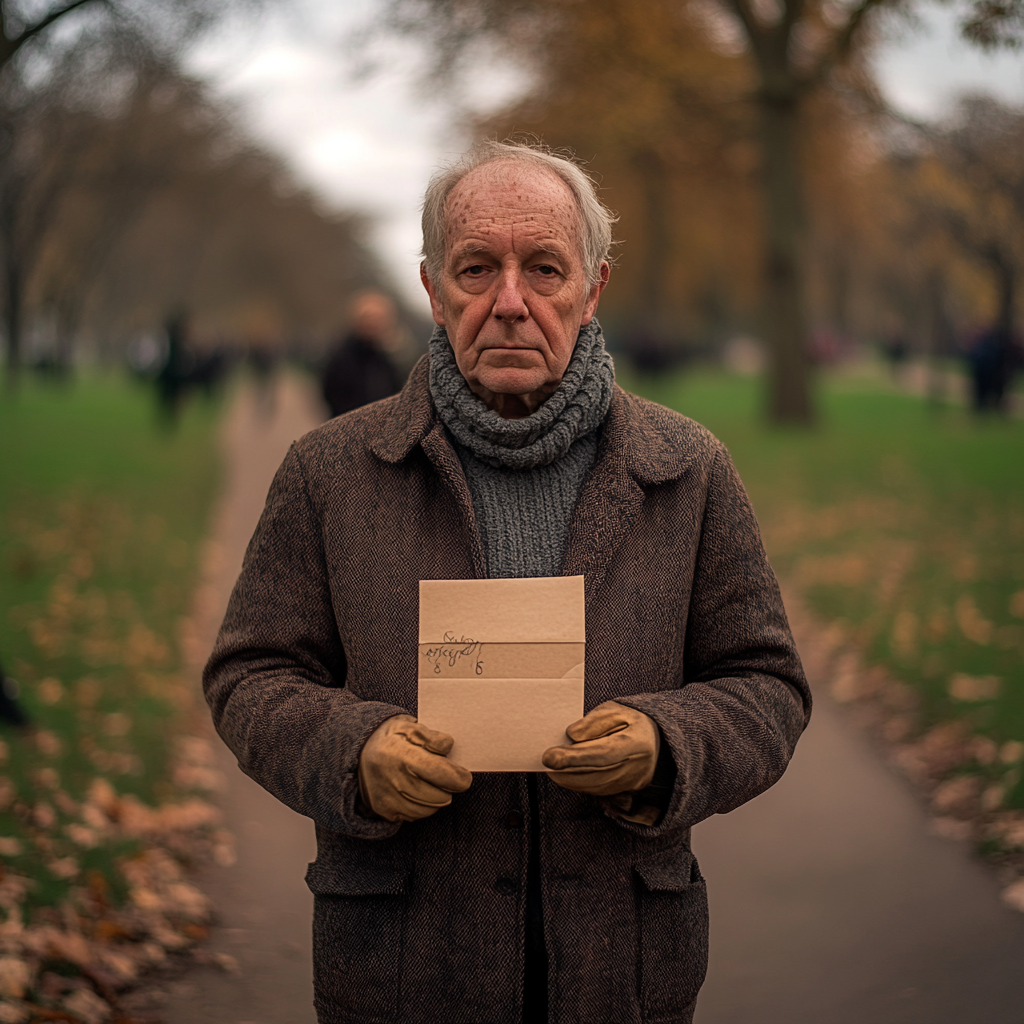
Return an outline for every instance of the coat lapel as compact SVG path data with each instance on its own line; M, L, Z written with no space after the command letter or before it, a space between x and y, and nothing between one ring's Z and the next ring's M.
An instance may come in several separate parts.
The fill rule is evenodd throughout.
M660 408L639 400L617 387L604 425L594 468L585 480L571 523L563 575L585 575L588 602L596 596L604 582L609 567L622 543L632 530L641 511L645 495L644 487L676 479L682 475L689 461L689 453L678 445L678 440L662 429Z
M461 522L469 542L474 570L480 579L488 576L482 545L475 520L475 512L462 464L448 439L440 421L436 421L433 427L421 441L422 449L446 485L458 508Z
M460 520L469 544L474 570L480 579L487 576L484 554L476 525L472 499L461 463L436 415L429 395L429 356L423 356L413 368L401 394L394 399L378 435L368 446L381 461L395 464L402 462L419 445L443 481L458 510Z
M584 482L571 522L566 554L563 566L563 575L585 575L588 602L599 592L611 561L623 540L628 534L640 513L644 497L644 491L626 470L624 453L619 442L624 424L620 423L623 413L620 395L617 389L605 424L594 467Z

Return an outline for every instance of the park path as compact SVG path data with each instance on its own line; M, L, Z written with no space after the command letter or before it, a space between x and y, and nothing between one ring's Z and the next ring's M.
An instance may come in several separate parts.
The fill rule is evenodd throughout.
M230 867L209 867L200 882L215 904L217 923L204 950L237 963L237 970L226 971L218 966L196 967L170 986L160 1014L166 1024L316 1024L312 1006L311 941L312 897L303 881L306 864L316 856L312 822L284 806L241 772L225 745L215 740L226 782L221 801L226 825L236 838L237 863ZM221 437L226 474L222 495L206 550L204 572L196 602L191 667L196 682L214 641L249 540L255 528L272 479L291 442L322 422L323 410L303 378L281 374L265 388L242 387L230 405Z
M903 780L889 770L868 742L824 695L828 667L812 629L797 621L798 640L819 699L812 722L783 781L753 803L697 826L693 841L709 886L711 909L711 966L698 1006L696 1024L1024 1024L1024 917L1002 905L994 877L959 844L929 834L926 814ZM164 1014L167 1024L311 1024L310 931L311 898L303 883L304 866L314 855L312 826L247 780L221 746L228 783L223 800L227 821L237 840L238 864L208 870L203 881L220 914L207 949L237 959L239 973L198 967L171 986ZM315 425L320 411L298 378L281 378L272 417L265 414L251 391L241 390L228 415L224 438L229 473L197 604L199 623L196 664L209 649L274 470L292 440Z

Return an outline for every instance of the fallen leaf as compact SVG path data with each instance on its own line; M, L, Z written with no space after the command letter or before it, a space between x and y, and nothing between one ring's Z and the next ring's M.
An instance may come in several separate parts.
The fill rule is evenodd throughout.
M104 1024L112 1017L112 1009L110 1004L88 989L79 989L63 1000L64 1007L82 1020L86 1024Z
M0 1003L0 1024L24 1024L30 1020L31 1016L31 1011L26 1005L17 1005L10 1003Z
M982 616L973 599L970 595L964 594L956 602L954 613L957 624L966 638L980 645L988 645L991 641L994 628L993 623Z
M46 756L57 756L60 752L62 748L61 742L55 734L49 731L42 730L35 733L35 739L36 745L40 752Z
M57 704L60 700L63 694L63 687L59 680L53 677L47 677L38 684L37 691L40 700L45 704L49 706Z
M959 776L940 783L932 795L932 805L937 814L944 816L950 815L961 818L967 818L973 815L982 786L982 780L975 776Z
M47 830L53 828L57 821L57 816L52 806L44 801L40 801L35 806L32 812L32 817L34 822L40 829Z
M65 880L73 878L79 873L79 863L74 857L65 857L51 861L47 866L51 873L57 877Z
M1024 879L1019 879L1002 891L1002 897L1003 901L1012 908L1024 913Z
M974 702L995 699L999 694L1003 682L998 676L972 676L965 673L956 673L951 677L948 687L949 695L954 699L965 702Z
M999 750L999 759L1003 764L1012 765L1024 759L1024 743L1012 740L1004 743Z
M2 956L0 960L0 996L12 999L19 999L23 997L32 979L32 969L26 961L17 956Z

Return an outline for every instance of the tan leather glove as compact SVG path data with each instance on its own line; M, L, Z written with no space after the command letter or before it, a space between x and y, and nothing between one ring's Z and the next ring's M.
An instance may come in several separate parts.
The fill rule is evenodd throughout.
M541 758L550 779L567 789L596 796L607 796L644 789L653 779L660 748L660 732L654 721L643 713L609 700L566 728L566 736L573 741L573 746L548 748Z
M371 734L359 757L359 785L363 802L370 811L388 821L411 821L425 818L451 803L452 794L467 791L472 781L472 773L446 758L454 742L453 737L425 727L408 715L398 715L388 719Z

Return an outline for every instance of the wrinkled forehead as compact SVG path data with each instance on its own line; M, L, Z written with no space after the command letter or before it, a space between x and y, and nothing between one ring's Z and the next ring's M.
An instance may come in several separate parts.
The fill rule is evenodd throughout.
M468 230L507 221L535 223L543 227L546 234L560 239L565 247L579 249L581 236L581 216L572 191L557 174L541 165L523 161L495 160L472 170L455 185L448 197L445 208L446 249Z

